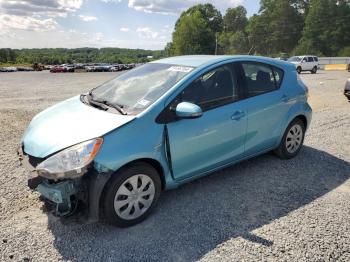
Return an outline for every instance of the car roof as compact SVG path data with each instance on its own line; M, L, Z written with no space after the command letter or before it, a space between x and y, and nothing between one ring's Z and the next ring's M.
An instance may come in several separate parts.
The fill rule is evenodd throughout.
M212 55L191 55L187 56L182 56L170 57L150 62L153 63L161 63L165 64L185 66L194 67L205 67L217 63L223 62L229 60L238 60L236 61L243 60L261 62L266 62L278 66L286 68L286 67L290 67L291 64L285 61L272 58L258 56L242 55L218 55L220 56ZM292 67L294 70L296 68Z
M205 64L210 63L215 63L227 59L227 56L223 56L205 55L190 55L188 56L179 56L166 58L155 61L153 62L159 63L170 64L187 66L194 67L198 67Z
M300 55L298 56L293 56L296 57L318 57L315 55Z

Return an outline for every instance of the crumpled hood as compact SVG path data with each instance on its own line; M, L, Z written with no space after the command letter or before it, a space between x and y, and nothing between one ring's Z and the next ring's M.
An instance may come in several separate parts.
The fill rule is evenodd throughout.
M25 153L36 157L43 158L62 149L87 140L102 136L110 131L127 123L134 119L136 116L128 116L110 113L89 106L81 102L79 96L77 96L59 103L41 112L33 118L22 139Z

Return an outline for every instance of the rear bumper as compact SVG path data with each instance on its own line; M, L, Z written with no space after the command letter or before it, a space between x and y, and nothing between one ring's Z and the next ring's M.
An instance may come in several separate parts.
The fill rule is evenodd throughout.
M309 104L308 102L305 106L305 111L304 111L305 113L304 114L307 119L307 126L306 128L308 129L311 123L312 119L312 109L310 105Z

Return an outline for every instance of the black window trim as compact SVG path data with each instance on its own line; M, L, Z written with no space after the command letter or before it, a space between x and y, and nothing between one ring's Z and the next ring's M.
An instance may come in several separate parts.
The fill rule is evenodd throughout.
M248 60L243 60L245 61L237 61L237 63L241 65L240 66L243 70L242 63L261 64L265 66L270 68L273 74L274 78L274 82L276 89L265 92L261 94L258 94L253 96L249 96L247 91L243 84L241 83L239 83L239 89L242 90L243 97L240 99L243 100L251 98L258 96L264 95L269 93L277 91L280 89L284 79L285 71L281 68L275 65L272 65L264 62ZM277 83L275 75L275 71L274 68L281 70L282 74L281 80L279 86ZM239 73L243 74L242 73L244 74L244 71Z

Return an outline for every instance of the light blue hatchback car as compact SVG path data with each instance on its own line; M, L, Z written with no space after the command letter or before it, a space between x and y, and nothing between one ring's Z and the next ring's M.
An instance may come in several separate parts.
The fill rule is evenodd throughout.
M58 216L68 216L78 209L83 211L90 221L97 221L102 213L110 223L122 227L134 225L147 217L156 203L162 190L169 189L238 162L273 150L280 158L288 159L297 155L301 148L306 130L310 124L312 111L307 101L308 90L299 78L293 64L268 58L249 56L183 56L163 59L146 64L119 76L84 94L69 99L47 109L34 117L24 135L19 150L20 161L28 168L30 176L28 182L29 187L38 191L53 208L53 213Z

